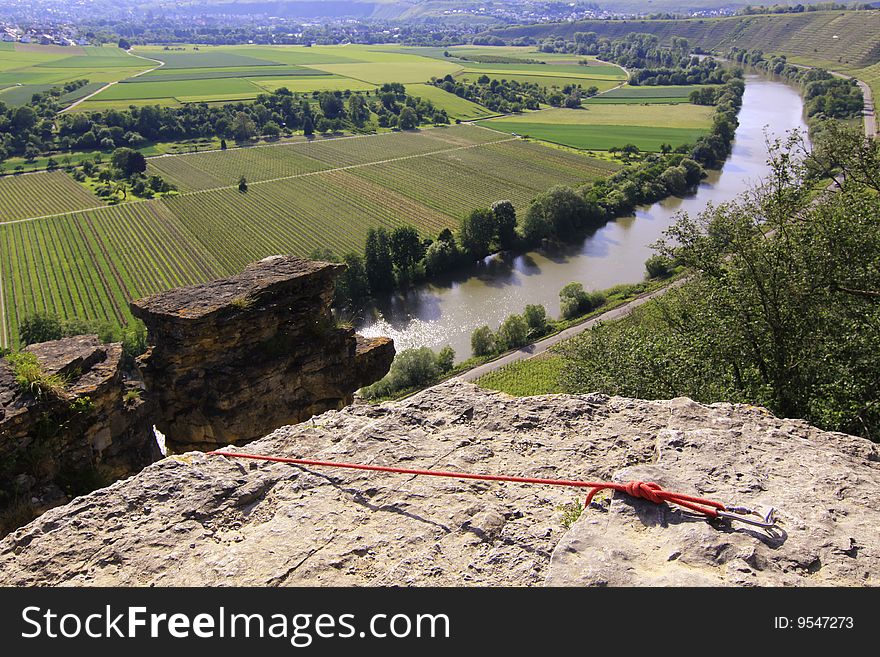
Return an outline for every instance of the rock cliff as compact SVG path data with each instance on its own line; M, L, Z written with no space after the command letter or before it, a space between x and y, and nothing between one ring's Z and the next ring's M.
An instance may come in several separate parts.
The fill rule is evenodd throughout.
M96 336L81 336L29 346L45 375L59 374L67 381L62 394L39 399L18 384L9 362L0 358L0 535L56 504L68 502L68 495L81 493L138 471L161 456L153 430L155 424L165 435L171 450L247 442L279 427L351 403L355 390L384 376L394 356L393 342L386 338L367 339L334 324L330 307L335 279L343 265L276 256L251 265L237 276L159 294L132 304L133 312L147 324L151 349L138 360L138 372L124 373L122 344L101 344ZM139 382L132 388L125 376L132 373Z
M367 339L356 335L351 327L337 327L330 312L335 280L345 265L310 261L291 256L277 256L249 265L241 274L201 285L179 288L131 303L132 310L147 326L151 351L141 359L141 370L157 414L155 423L173 449L210 448L231 443L243 443L263 435L278 426L302 421L317 413L348 405L357 389L379 379L388 371L395 352L390 338Z
M44 375L61 375L68 382L63 391L41 400L23 390L15 381L14 371L6 360L0 359L0 491L0 508L18 508L11 516L4 515L0 533L9 524L20 523L52 506L67 502L69 494L80 493L141 469L161 456L152 432L149 414L138 394L126 395L129 388L123 378L122 344L103 344L94 335L73 337L29 346L26 351L34 354Z
M746 505L777 507L781 526L775 535L744 525L691 521L680 511L615 493L586 511L566 530L559 507L584 498L572 489L520 484L468 481L243 461L190 453L161 460L137 475L52 510L0 542L0 568L8 585L685 585L880 585L880 450L864 439L818 430L801 421L779 419L760 408L728 404L701 405L686 399L646 401L596 395L513 398L454 380L398 403L331 410L305 423L276 430L242 450L273 455L476 472L579 479L654 480L668 489Z

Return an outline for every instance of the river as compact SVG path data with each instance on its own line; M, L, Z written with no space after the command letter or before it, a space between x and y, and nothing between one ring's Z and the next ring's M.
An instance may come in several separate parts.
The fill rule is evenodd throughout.
M806 132L802 100L795 88L759 75L748 75L731 155L720 170L710 172L694 193L684 198L672 197L649 206L641 206L631 215L610 222L579 243L507 257L494 256L474 267L461 270L453 277L409 290L377 303L377 317L361 321L357 330L365 336L387 335L393 338L398 351L410 347L425 346L437 349L448 344L454 348L459 361L470 356L470 335L475 328L486 324L495 329L510 313L520 313L527 304L543 304L552 317L559 315L559 290L569 282L580 281L588 290L641 281L645 275L644 262L652 253L650 247L674 221L678 212L699 213L709 203L718 204L732 199L768 174L765 128L770 135L781 136L794 128Z

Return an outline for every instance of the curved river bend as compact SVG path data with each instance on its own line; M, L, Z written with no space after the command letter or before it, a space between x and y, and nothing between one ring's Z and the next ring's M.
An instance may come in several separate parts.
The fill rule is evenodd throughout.
M731 155L720 171L711 171L694 194L685 198L671 197L654 205L638 207L634 215L620 218L605 225L580 243L509 257L491 257L478 266L460 270L454 278L421 286L378 303L379 318L362 321L357 330L367 336L387 335L393 338L398 351L409 347L426 346L437 349L449 343L455 350L458 361L470 356L470 335L475 328L486 324L495 329L510 313L520 313L527 304L544 304L550 316L557 317L559 312L558 291L570 281L581 281L587 289L603 289L617 284L638 282L645 276L644 262L652 253L650 247L674 221L678 212L699 213L710 202L716 204L729 201L768 174L765 134L780 136L795 128L806 133L801 98L795 88L757 75L749 75Z

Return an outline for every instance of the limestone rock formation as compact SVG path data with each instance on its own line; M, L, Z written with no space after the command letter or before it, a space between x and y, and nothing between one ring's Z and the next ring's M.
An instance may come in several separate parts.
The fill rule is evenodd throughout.
M98 468L102 469L104 477L111 478L137 471L161 456L142 402L135 394L124 400L128 387L123 379L121 344L102 344L96 335L86 335L32 345L25 350L35 355L43 373L62 375L68 383L60 394L40 401L17 385L11 365L0 358L0 508L17 499L25 516L67 501L68 492L81 492L90 485L82 479L94 479Z
M761 408L729 404L700 405L689 400L646 401L595 395L512 398L453 380L398 403L333 410L300 425L283 428L241 449L255 453L424 468L576 479L652 479L668 489L746 505L779 507L780 530L774 535L743 525L689 521L681 511L614 494L587 511L566 531L559 506L584 498L573 489L521 484L468 481L236 460L193 453L166 458L133 477L54 509L0 542L0 567L7 585L662 585L880 585L880 450L867 440L818 430L801 421L778 419Z
M298 422L329 409L337 409L351 403L354 391L382 377L388 370L394 355L392 340L357 338L352 328L336 327L330 309L336 277L345 265L310 261L291 256L277 256L249 265L241 274L209 283L171 290L131 303L133 313L145 322L152 350L142 360L142 372L152 401L159 411L156 423L173 449L210 448L230 443L242 443L257 438L278 426Z

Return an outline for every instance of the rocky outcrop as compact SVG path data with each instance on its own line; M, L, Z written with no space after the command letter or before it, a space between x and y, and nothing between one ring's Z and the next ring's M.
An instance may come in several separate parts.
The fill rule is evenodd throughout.
M379 406L351 406L278 431L243 448L254 453L423 468L580 479L651 479L669 489L745 505L778 507L779 529L772 534L746 525L692 521L682 511L615 493L586 511L566 530L560 506L583 500L583 494L569 488L458 480L244 461L189 453L155 463L136 476L52 510L0 542L0 568L8 585L668 585L880 585L880 451L867 440L818 430L801 421L777 419L761 408L729 404L701 405L686 399L646 401L596 395L513 398L453 380L401 402Z
M243 443L266 434L278 426L298 422L329 409L339 409L351 402L355 390L382 377L388 370L394 355L393 343L388 338L359 339L351 328L335 326L330 309L336 277L345 265L309 261L291 256L275 256L248 266L240 275L208 283L173 290L132 303L132 312L147 325L151 351L141 361L143 377L157 413L155 422L173 449L210 448L231 443Z
M142 402L136 388L127 384L123 376L121 344L101 344L96 335L74 337L30 346L25 350L35 355L43 375L61 375L66 382L64 389L39 399L22 388L15 380L13 369L7 361L0 359L0 508L6 509L0 530L12 528L50 507L67 502L69 497L139 470L161 456Z

